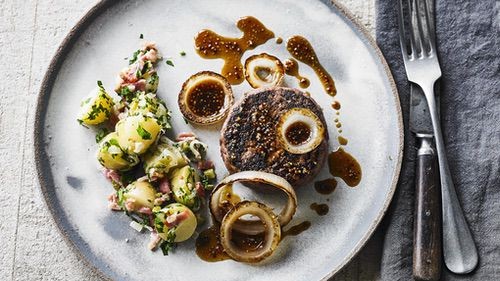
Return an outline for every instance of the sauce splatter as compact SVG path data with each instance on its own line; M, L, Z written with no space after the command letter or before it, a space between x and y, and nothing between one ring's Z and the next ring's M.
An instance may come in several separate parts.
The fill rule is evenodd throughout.
M299 83L300 88L308 88L310 85L310 80L299 73L299 67L298 63L295 59L291 58L285 60L284 64L285 68L285 72L287 75L295 77Z
M348 144L348 140L345 138L341 136L338 136L338 140L340 145L344 145L344 146Z
M348 186L353 187L357 186L361 180L362 172L361 167L357 161L353 156L348 153L341 147L336 151L329 153L328 160L329 170L331 174L336 177L340 177Z
M222 36L210 30L203 30L198 33L195 38L195 47L198 54L202 57L208 59L215 59L219 58L224 60L224 64L221 73L231 84L239 84L244 81L243 68L241 61L241 57L247 50L251 50L262 44L266 43L269 39L274 38L274 33L266 28L260 21L253 17L249 16L239 19L236 25L243 33L242 38L231 38Z
M322 84L327 94L335 97L336 91L335 84L333 79L331 76L320 63L318 58L312 46L309 41L305 38L299 35L295 35L288 39L287 46L287 50L292 56L294 58L310 66L314 70Z
M223 246L220 241L220 225L213 225L200 233L196 240L196 252L198 256L203 260L209 262L214 262L226 260L231 258L225 253Z
M311 224L311 222L307 221L305 221L301 223L293 226L291 227L287 230L286 231L282 231L282 239L286 237L287 236L294 236L298 235L303 232L310 228Z
M323 216L327 214L329 210L329 209L328 205L324 204L312 203L310 206L310 208L316 212L319 216Z
M283 39L281 37L277 37L275 41L277 45L278 44L282 44L283 43Z
M332 108L336 110L340 110L341 106L341 105L338 101L334 101L331 106L332 106Z
M195 242L196 252L199 258L208 262L216 262L231 259L231 257L225 252L220 240L220 224L215 224L200 233ZM231 240L235 246L247 252L257 251L263 247L265 240L265 235L264 233L256 235L246 235L233 231Z
M331 194L335 189L337 185L337 181L333 178L329 178L331 179L327 179L320 181L315 182L314 186L316 191L321 194L326 195Z

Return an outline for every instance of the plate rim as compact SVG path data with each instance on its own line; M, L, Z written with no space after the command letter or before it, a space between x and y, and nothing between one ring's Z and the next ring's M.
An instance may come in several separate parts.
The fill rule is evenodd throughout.
M74 25L57 48L47 68L40 86L35 114L34 133L34 149L36 170L39 186L43 196L45 204L50 213L52 219L65 242L76 256L94 273L106 280L114 280L90 260L89 256L84 254L72 238L68 230L68 225L61 219L61 215L54 205L54 199L50 196L50 192L54 187L50 165L43 165L49 163L45 148L43 134L48 102L57 76L66 56L83 33L92 22L109 8L120 1L108 0L100 0L89 9ZM355 16L342 4L334 0L321 1L328 2L344 17L350 21L352 27L360 33L375 53L382 66L389 83L395 102L399 135L398 156L390 188L381 210L365 234L340 264L320 280L328 280L343 269L360 251L371 237L387 212L395 193L401 170L404 146L404 129L401 105L395 81L390 68L375 40L369 32Z

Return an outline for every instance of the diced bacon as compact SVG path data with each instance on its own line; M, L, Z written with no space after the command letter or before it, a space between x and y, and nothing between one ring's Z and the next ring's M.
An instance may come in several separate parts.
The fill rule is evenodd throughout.
M178 225L189 217L189 213L186 210L178 214L173 214L167 217L165 225L170 228Z
M162 205L165 201L166 203L166 199L162 197L158 197L160 198L155 198L154 203L154 205Z
M156 49L149 49L141 58L141 60L148 60L154 63L157 61L158 57L158 53Z
M125 206L126 210L130 211L134 211L136 210L135 201L134 199L130 198L128 198L125 202Z
M152 212L151 208L147 207L142 207L138 209L137 212L148 215L152 214Z
M161 239L155 231L152 231L150 235L150 242L148 244L148 248L152 251L156 249L160 243L161 241Z
M112 210L116 211L120 211L121 209L121 208L118 203L118 197L116 193L113 193L108 196L108 200L109 202L108 207Z
M171 193L171 189L170 184L168 178L164 177L166 178L161 179L159 186L159 191L164 194L169 194Z
M205 190L203 184L200 182L196 182L195 188L196 192L199 197L204 197L205 195Z
M119 173L117 171L105 168L104 171L104 175L107 179L120 185L123 185L121 181Z
M180 141L191 140L196 138L196 135L194 133L190 132L183 132L177 135L176 141Z
M212 169L214 168L214 164L213 162L209 160L204 160L206 161L202 161L198 162L197 166L199 170L205 170Z
M134 87L135 91L145 91L146 87L146 81L145 79L141 79L137 81L132 84Z

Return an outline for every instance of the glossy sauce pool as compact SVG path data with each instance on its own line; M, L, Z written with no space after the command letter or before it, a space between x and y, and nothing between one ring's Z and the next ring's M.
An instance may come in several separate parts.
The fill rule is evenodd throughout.
M224 108L225 98L224 86L216 80L208 79L200 82L192 86L187 94L187 106L195 115L205 117L209 117L218 114Z
M231 84L241 84L244 80L243 66L241 62L242 55L248 50L251 50L262 44L266 43L269 39L274 38L274 33L263 25L260 21L253 17L248 16L240 19L236 25L243 33L242 38L232 38L222 36L210 30L203 30L198 33L195 38L195 47L198 54L202 57L208 59L224 59L224 64L221 73Z
M287 128L285 132L285 136L288 141L293 145L300 145L306 142L310 139L311 135L311 129L306 123L298 121L293 123L289 126Z

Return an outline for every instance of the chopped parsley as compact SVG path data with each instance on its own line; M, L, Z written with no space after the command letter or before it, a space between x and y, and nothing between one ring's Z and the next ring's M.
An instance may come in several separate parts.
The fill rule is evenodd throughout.
M134 98L135 94L134 92L130 90L127 86L125 86L121 88L120 89L119 95L123 97L129 102Z
M180 54L182 56L186 56L186 52L185 51L181 51Z
M141 39L145 38L144 37L142 33L141 33L139 37Z
M168 255L169 251L171 251L174 247L175 246L174 241L176 237L175 230L175 228L172 228L168 230L167 235L167 239L160 244L160 246L159 246L162 251L163 255Z
M145 140L149 140L153 138L152 137L150 133L141 126L139 124L136 130L137 132L141 137L141 138Z
M99 143L109 132L110 131L106 128L100 128L95 137L96 143Z
M135 63L137 60L139 55L140 55L142 51L143 50L139 49L137 50L133 53L132 57L129 61L129 65Z
M174 64L172 60L168 59L166 60L166 64L171 66L174 67Z

